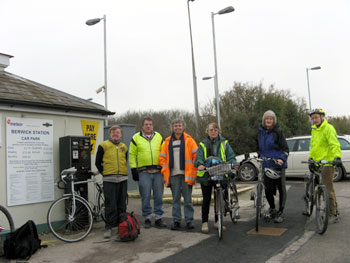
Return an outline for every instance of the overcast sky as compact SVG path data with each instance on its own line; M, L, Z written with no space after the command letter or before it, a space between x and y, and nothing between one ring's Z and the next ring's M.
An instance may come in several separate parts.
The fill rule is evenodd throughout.
M104 85L103 22L92 26L86 26L85 21L92 18L107 16L108 108L118 114L131 110L159 110L182 109L194 112L194 105L187 0L26 0L0 0L0 53L13 55L7 71L51 87L86 99L92 98L94 102L104 105L104 95L94 91ZM214 75L214 68L211 14L231 5L236 9L233 13L215 16L219 90L221 94L232 87L234 82L263 83L266 88L272 84L278 89L288 89L296 97L304 98L308 104L308 95L306 73L306 67L322 66L321 70L309 71L312 108L321 107L329 114L335 116L350 115L349 77L350 73L350 0L344 0L211 0L196 0L190 3L196 68L198 83L198 96L200 107L214 97L214 80L203 81L201 77Z

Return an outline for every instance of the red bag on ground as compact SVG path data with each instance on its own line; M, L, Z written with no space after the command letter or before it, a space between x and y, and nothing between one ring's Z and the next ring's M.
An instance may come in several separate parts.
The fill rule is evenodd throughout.
M140 233L140 224L136 216L135 216L132 211L131 213L122 213L120 216L120 223L118 229L118 234L120 241L126 242L127 241L133 241L137 238Z

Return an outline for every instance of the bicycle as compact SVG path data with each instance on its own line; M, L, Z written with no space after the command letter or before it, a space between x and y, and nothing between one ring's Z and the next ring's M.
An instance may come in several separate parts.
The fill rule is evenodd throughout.
M11 215L7 209L4 206L0 205L0 256L4 255L3 254L3 244L5 240L7 235L15 230L15 228L12 216Z
M330 164L334 165L334 162L328 162L323 160L315 161L311 159L307 161L303 161L300 163L314 164L317 168L317 170L313 172L307 172L305 178L306 183L305 188L305 194L303 198L305 203L305 215L310 216L312 215L313 209L314 203L316 207L316 225L318 234L323 234L327 230L329 213L329 195L326 186L322 184L322 175L321 168L323 165Z
M207 171L209 175L209 180L213 181L215 182L214 197L214 206L215 214L218 218L217 225L218 223L218 237L220 241L222 239L223 227L223 216L226 216L226 213L229 212L231 220L235 224L240 217L239 215L239 211L238 194L236 185L234 181L235 179L234 175L236 171L232 169L232 163L221 163L214 166L206 168L205 171ZM226 173L230 175L230 178L226 177Z
M57 184L57 188L64 189L60 184L65 184L70 191L70 193L64 195L52 203L48 211L47 218L48 225L50 230L55 237L65 242L75 242L80 241L86 237L91 232L94 218L97 222L100 216L106 222L104 207L104 195L102 185L99 184L96 178L97 173L90 172L89 174L93 178L82 181L75 181L77 169L73 168L66 169L61 172L61 179ZM93 190L94 202L92 203L82 197L75 187L86 183L93 183Z
M256 189L256 192L254 191L251 192L251 198L254 202L254 206L256 210L255 228L257 233L259 230L259 222L262 217L263 217L265 221L269 221L271 219L269 213L266 212L262 213L263 208L264 209L266 203L265 190L264 192L265 187L264 183L263 176L265 173L265 168L263 168L263 162L268 161L272 161L276 163L277 161L276 159L263 157L264 158L259 158L255 156L246 160L254 159L259 162L259 166L258 181Z

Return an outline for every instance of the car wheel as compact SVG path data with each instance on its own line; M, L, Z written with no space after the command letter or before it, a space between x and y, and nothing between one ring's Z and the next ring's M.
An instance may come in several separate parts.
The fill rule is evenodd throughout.
M343 176L343 172L342 167L335 167L334 171L334 175L333 182L337 182L341 180Z
M257 171L254 165L250 163L244 163L239 167L239 171L238 172L239 176L242 181L253 181L257 176Z

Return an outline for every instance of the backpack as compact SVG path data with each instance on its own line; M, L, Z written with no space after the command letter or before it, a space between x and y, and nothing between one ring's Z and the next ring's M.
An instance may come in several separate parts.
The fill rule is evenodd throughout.
M131 213L122 213L120 216L120 223L118 229L118 235L120 239L120 241L126 242L127 241L133 241L137 238L140 233L140 224L136 216L135 216L132 211Z
M28 260L36 251L42 247L48 247L46 246L41 246L41 241L38 237L37 229L35 224L32 220L28 220L24 225L17 229L13 232L8 234L4 242L4 254L5 258L10 259L23 259Z

